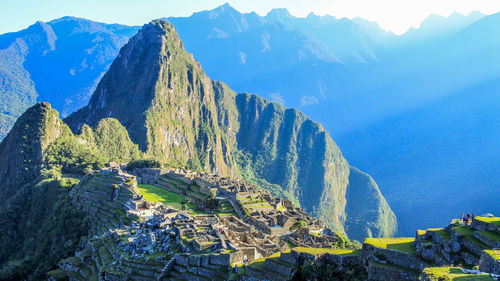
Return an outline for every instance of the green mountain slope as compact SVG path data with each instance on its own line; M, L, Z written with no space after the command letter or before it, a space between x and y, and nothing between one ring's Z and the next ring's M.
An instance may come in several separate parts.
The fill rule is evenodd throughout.
M85 180L85 175L94 170L102 168L106 162L112 160L127 161L141 157L140 151L131 141L125 128L115 119L103 119L94 130L87 126L82 134L76 137L60 118L58 113L47 103L38 103L29 109L17 120L12 129L0 145L0 206L0 223L2 227L0 234L0 280L40 280L46 278L46 272L55 266L61 258L73 255L80 242L81 237L88 234L88 224L83 213L72 205L69 192L81 180Z
M173 166L184 166L190 169L209 171L228 176L241 176L260 185L276 194L288 197L327 222L332 227L343 232L346 219L346 189L349 183L350 168L337 146L322 126L296 110L289 109L256 96L247 94L236 94L223 83L210 81L197 61L183 49L183 45L172 25L163 21L155 21L147 25L122 48L119 55L99 84L88 105L65 119L72 130L79 133L86 124L93 127L105 118L114 117L127 129L131 139L148 156ZM394 215L381 196L374 196L375 205L365 207L376 210L376 221L395 221ZM371 233L391 234L394 229L377 223ZM375 190L380 194L375 184L367 189ZM365 190L354 182L354 188ZM360 180L361 185L368 184ZM381 207L385 212L378 212Z
M39 279L44 278L47 270L63 257L72 254L79 242L80 237L86 233L86 224L83 220L83 214L72 207L68 192L79 180L67 177L61 177L56 165L46 165L48 158L56 159L62 148L54 149L54 144L66 139L74 137L70 130L58 117L58 113L47 103L39 103L26 111L17 121L13 128L0 145L0 183L0 199L2 203L0 207L0 221L2 228L0 235L0 279L5 280ZM72 149L65 155L71 160L79 150ZM94 161L99 158L95 154L88 157ZM55 169L46 169L50 166Z
M113 24L105 24L72 17L66 17L47 22L38 22L21 31L0 35L0 139L3 139L19 116L37 101L48 101L65 116L84 106L88 101L98 82L116 56L119 50L137 30L137 28Z

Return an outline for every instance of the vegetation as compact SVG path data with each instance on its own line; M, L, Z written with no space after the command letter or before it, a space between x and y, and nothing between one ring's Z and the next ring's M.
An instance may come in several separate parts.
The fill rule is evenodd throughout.
M338 255L358 255L360 254L360 250L346 249L336 249L316 248L297 247L293 247L294 251L301 253L305 253L313 255L329 254Z
M442 237L447 240L450 240L451 238L450 232L442 228L430 228L432 229L427 229L427 232L435 232Z
M299 269L292 279L293 281L306 280L323 280L342 281L346 280L353 281L358 281L367 280L366 270L363 269L362 266L349 268L346 267L339 270L333 267L326 263L316 262L308 262Z
M470 228L466 226L460 225L454 225L456 226L452 226L452 230L457 233L457 234L466 237L464 238L474 243L483 249L487 249L490 248L489 246L485 244L481 241L477 239L474 235L474 231Z
M138 159L142 157L137 145L132 142L125 127L123 127L117 119L111 118L101 119L93 131L89 126L85 125L82 128L80 138L83 138L89 146L100 152L108 161L127 162Z
M473 219L480 221L493 224L500 225L500 217L485 217L477 216Z
M372 245L379 248L395 250L411 254L415 254L416 253L416 249L415 248L412 244L414 242L414 238L367 238L364 242L364 243Z
M136 168L161 168L161 164L159 161L152 159L141 159L139 160L135 160L128 163L126 169L127 171L131 171Z
M301 229L307 226L306 222L302 220L298 221L296 221L290 228L290 230Z
M500 260L500 250L496 250L495 249L491 250L484 250L484 251L495 259L498 260Z
M81 144L66 127L65 127L61 136L48 147L44 161L44 167L51 169L55 172L75 174L83 175L99 169L104 168L107 161L108 160L104 157L95 149Z
M191 213L197 214L204 213L198 210L198 206L194 204L187 201L185 196L178 194L157 186L144 184L139 184L138 187L145 200L156 203L156 202L160 202L175 209L180 210L186 209Z
M7 279L16 280L29 279L40 280L45 278L46 272L55 267L56 263L62 258L72 255L80 242L80 238L88 233L88 224L83 213L73 207L69 195L69 191L78 182L62 178L56 179L44 180L33 186L29 185L23 186L8 202L14 207L0 211L0 223L2 227L0 234L0 260L8 262L0 264L0 279Z
M467 274L463 272L461 268L455 267L429 267L424 269L423 273L431 280L441 281L466 280L479 280L477 281L485 280L483 281L490 280L494 280L490 275L486 274Z

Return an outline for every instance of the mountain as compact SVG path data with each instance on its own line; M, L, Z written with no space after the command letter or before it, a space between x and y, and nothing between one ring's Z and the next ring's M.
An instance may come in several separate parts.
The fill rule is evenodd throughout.
M251 94L237 94L220 82L211 81L193 56L184 50L183 44L172 25L163 21L155 21L144 26L121 50L118 56L100 82L88 105L64 119L74 132L79 132L84 125L96 126L103 118L115 118L128 130L131 139L145 154L171 166L178 166L244 178L257 183L275 194L289 198L322 219L337 230L344 232L343 225L351 219L345 211L347 188L354 194L368 190L373 193L376 204L367 206L369 212L374 207L376 226L363 219L360 223L363 233L347 232L350 236L360 238L369 233L378 236L391 235L395 229L395 217L369 176L361 173L356 177L364 179L357 181L358 185L349 185L350 168L337 146L323 127L295 109L287 109L280 105Z
M2 228L0 235L0 280L18 280L33 276L43 278L45 274L59 259L72 253L78 244L80 236L86 233L86 224L82 221L83 215L72 207L67 192L69 188L77 183L75 179L46 176L51 173L44 169L44 163L49 150L56 140L65 138L72 134L68 127L58 118L58 114L48 103L39 103L27 110L17 121L10 132L0 145L0 171L1 192L0 221Z
M48 101L66 116L87 103L99 80L117 54L120 47L126 43L129 37L136 33L137 28L120 25L98 23L83 19L67 17L47 22L38 22L22 31L0 35L0 102L1 106L0 125L0 140L5 136L15 121L26 109L37 101Z
M352 161L365 168L368 173L375 175L376 182L381 186L389 203L399 217L400 232L406 235L411 232L411 228L438 225L463 212L486 213L500 213L499 205L498 180L494 175L500 164L500 151L496 148L500 130L496 115L499 110L498 95L500 88L500 77L465 89L432 103L376 123L364 129L340 138L344 153L351 157ZM375 163L366 159L379 159Z
M345 18L338 19L332 16L319 16L312 13L304 18L294 17L285 9L273 9L265 16L265 20L271 23L278 23L293 30L300 30L325 46L338 57L340 61L346 65L350 65L360 63L372 63L378 61L378 56L386 51L382 44L384 41L378 42L382 39L381 34L385 37L393 37L393 34L384 32L376 23L369 23L368 21L356 20L352 20Z
M394 70L375 69L371 72L387 77L379 85L373 84L361 91L359 95L375 97L366 101L373 109L364 125L336 136L336 140L349 160L373 176L398 216L401 220L400 234L408 235L417 227L442 224L455 214L465 212L464 208L478 212L500 212L491 200L495 197L485 198L479 194L496 194L497 181L492 170L482 166L496 167L498 150L492 141L497 137L495 113L499 110L496 101L499 91L500 56L495 51L500 45L497 26L500 22L500 14L494 14L477 21L430 48L410 47L413 52L411 57L402 51L390 66ZM377 111L374 105L376 100L383 101ZM427 216L428 210L441 215ZM361 107L355 116L362 116ZM328 127L330 122L321 121ZM483 192L472 192L479 189Z
M85 127L81 135L75 136L69 128L59 117L59 113L47 103L37 103L20 116L9 133L0 144L0 180L2 184L0 188L0 221L2 228L0 235L0 280L38 280L46 278L46 273L63 258L74 254L75 250L82 245L82 237L88 236L89 226L88 220L79 208L74 208L69 192L91 172L104 167L104 163L112 160L127 161L141 157L139 150L131 141L125 128L119 124L117 120L103 119L95 128Z
M484 17L485 15L477 11L472 11L469 15L465 15L455 12L447 17L437 15L433 14L429 16L422 22L418 28L411 28L398 39L398 44L409 44L421 41L441 40L444 38L452 36L456 33Z

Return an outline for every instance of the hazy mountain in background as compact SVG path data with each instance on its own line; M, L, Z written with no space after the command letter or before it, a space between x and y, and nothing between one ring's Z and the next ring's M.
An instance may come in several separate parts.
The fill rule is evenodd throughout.
M328 46L330 38L319 31L322 27L348 21L327 17L317 17L313 15L299 19L292 17L284 10L274 10L264 17L260 17L258 23L270 22L303 32L328 49L342 64L342 70L333 69L334 63L326 63L327 67L322 68L322 61L305 67L290 65L277 72L251 78L246 86L254 91L270 98L276 97L288 106L297 107L327 126L353 163L367 170L380 185L402 222L401 233L410 234L416 226L442 225L457 213L466 212L462 208L467 205L468 197L462 190L471 190L472 179L482 178L486 183L476 187L487 193L495 190L497 182L493 173L466 168L461 162L471 165L482 161L495 163L494 152L482 149L484 137L493 132L487 131L480 124L491 122L487 118L476 116L480 112L463 108L486 103L488 112L495 112L494 103L488 103L487 98L498 93L495 82L500 72L499 39L499 14L487 16L476 13L466 16L455 14L447 18L435 16L429 17L418 30L412 30L399 37L385 32L366 21L357 19L350 22L358 27L347 37L337 30L329 35L338 41L351 42L351 50L368 50L360 47L361 42L372 42L370 50L377 55L365 57L370 59L354 61L340 51ZM191 45L190 32L183 32L183 23L189 19L168 19L176 25L188 48L202 62L206 59L196 51L198 45L213 45L215 50L220 42L211 40ZM213 70L218 64L207 63L207 74L223 79L236 88L244 84L238 78L234 80L224 74L225 68ZM486 201L481 201L477 195L474 201L479 211L500 211ZM451 133L448 127L452 121L469 123L468 128ZM215 20L209 16L210 11L197 14L197 20L204 19L199 25L208 26ZM455 101L451 117L435 108L442 104L442 110L450 106L450 101ZM443 201L460 203L441 208ZM362 35L370 37L364 41L351 39ZM467 139L468 133L473 131L479 138ZM461 138L468 140L469 146L459 145ZM431 148L447 150L446 154L437 153ZM428 211L442 214L438 216L425 216ZM227 48L231 41L231 37L226 37L224 43ZM233 26L228 21L219 28ZM292 95L281 95L286 88ZM196 40L203 40L206 36L199 34ZM218 61L224 61L224 57L215 55ZM421 202L427 202L424 209L419 207ZM434 164L425 166L421 161ZM468 155L459 159L455 155ZM413 196L421 190L420 197ZM238 75L232 70L230 76ZM313 33L306 28L316 29ZM447 120L446 127L441 119ZM440 140L439 145L434 142Z
M126 43L129 37L136 33L137 28L120 25L96 23L88 20L69 17L65 17L47 23L38 22L22 31L0 35L0 102L1 106L0 125L0 139L4 137L13 124L16 118L37 100L48 101L65 116L86 104L101 77L117 54L120 47Z
M469 15L465 15L455 12L447 17L433 14L429 16L422 22L418 28L411 28L399 38L392 41L398 45L405 44L410 44L426 40L440 40L452 36L460 30L484 17L485 15L477 11L472 11Z

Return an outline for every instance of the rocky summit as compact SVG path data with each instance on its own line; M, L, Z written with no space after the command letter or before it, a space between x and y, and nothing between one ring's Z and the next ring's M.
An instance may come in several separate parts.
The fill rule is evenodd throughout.
M274 196L285 197L315 215L337 231L345 232L352 238L360 240L367 236L388 236L396 231L396 218L371 177L349 166L338 147L322 126L295 109L289 109L251 94L236 94L223 83L210 80L198 62L184 50L183 45L172 25L164 21L154 21L142 28L121 50L117 58L99 84L88 105L64 120L76 134L86 125L95 126L104 118L116 118L127 130L131 139L145 155L172 167L183 167L193 170L211 172L224 176L241 177L270 191ZM357 206L356 210L348 206Z

